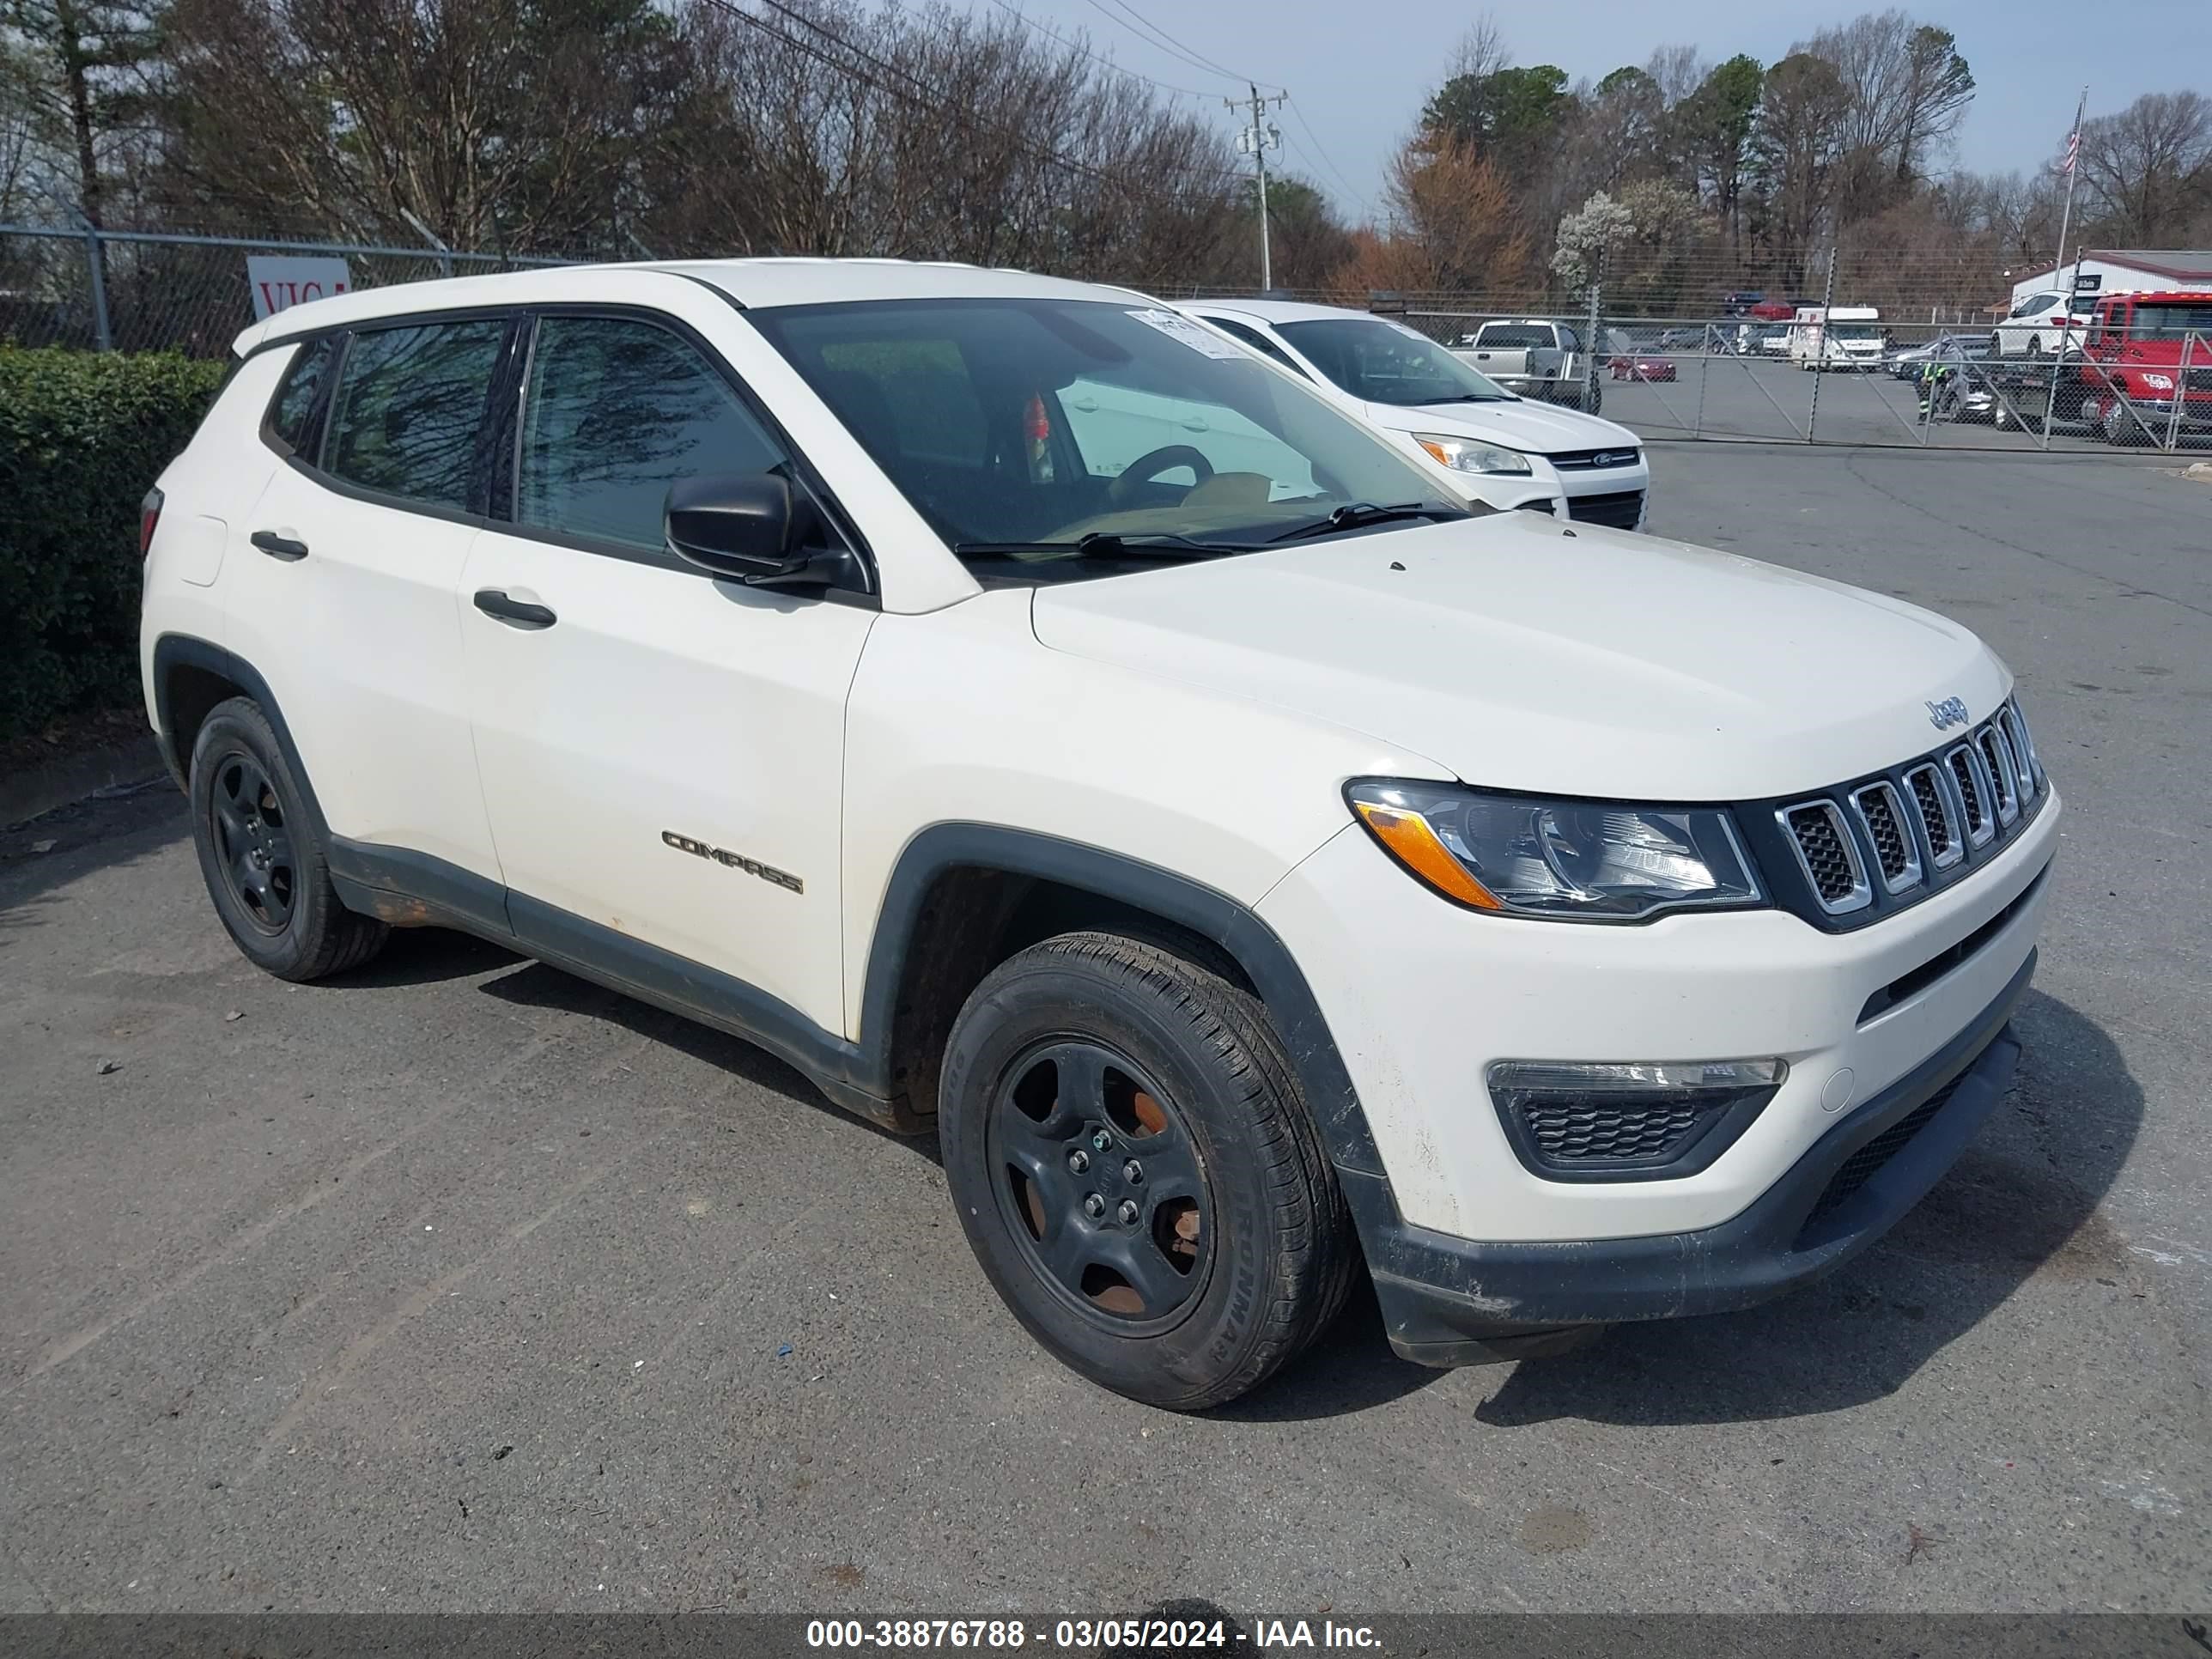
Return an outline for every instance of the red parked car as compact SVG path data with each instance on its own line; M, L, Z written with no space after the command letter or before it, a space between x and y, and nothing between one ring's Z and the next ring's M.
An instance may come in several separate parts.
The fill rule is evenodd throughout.
M1607 362L1611 375L1614 380L1630 380L1640 381L1674 381L1678 379L1675 362L1670 357L1653 356L1621 354L1612 356Z

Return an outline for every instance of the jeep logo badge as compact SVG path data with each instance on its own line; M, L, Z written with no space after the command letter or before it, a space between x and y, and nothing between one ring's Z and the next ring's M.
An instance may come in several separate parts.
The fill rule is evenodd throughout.
M1925 703L1931 723L1939 732L1953 726L1967 723L1969 716L1966 706L1961 699L1953 696L1940 702L1929 701Z

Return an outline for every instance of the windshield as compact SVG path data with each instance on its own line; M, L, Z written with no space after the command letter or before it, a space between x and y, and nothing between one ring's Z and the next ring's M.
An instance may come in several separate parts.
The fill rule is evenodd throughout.
M1442 403L1511 401L1511 395L1445 348L1406 325L1365 318L1350 317L1277 324L1278 331L1328 378L1345 392L1364 401L1406 408Z
M744 313L829 405L907 499L950 545L992 574L1038 580L1115 574L1150 556L1202 556L1249 550L1354 504L1421 508L1440 517L1465 514L1467 503L1310 387L1179 314L1134 303L1014 298L891 301L753 309Z
M2160 337L2178 340L2185 332L2212 333L2212 301L2185 303L2136 304L2130 333L2137 337Z
M1880 339L1881 332L1881 325L1877 323L1847 322L1828 325L1827 331L1832 337L1847 340L1860 340Z

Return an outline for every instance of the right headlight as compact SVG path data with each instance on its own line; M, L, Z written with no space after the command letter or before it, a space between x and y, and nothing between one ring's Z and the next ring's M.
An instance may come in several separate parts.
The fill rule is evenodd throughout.
M1431 782L1362 779L1346 787L1347 802L1371 836L1401 867L1440 894L1471 908L1524 916L1598 921L1633 921L1670 909L1742 908L1764 904L1765 897L1726 812L1716 810L1507 795Z
M1444 466L1458 471L1481 474L1530 475L1532 469L1526 456L1502 447L1447 434L1416 433L1412 435L1423 450Z

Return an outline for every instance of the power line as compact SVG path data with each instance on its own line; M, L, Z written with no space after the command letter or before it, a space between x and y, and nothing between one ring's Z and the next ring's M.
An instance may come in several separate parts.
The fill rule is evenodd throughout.
M1091 52L1078 40L1068 40L1027 15L1006 0L989 0L992 4L1026 28L1041 34L1055 44L1098 64L1110 71L1147 84L1169 94L1203 100L1215 95L1169 84L1122 66L1110 58Z
M957 113L954 101L917 76L873 54L840 34L776 0L760 0L760 3L869 64L908 83L915 91L905 91L858 71L855 68L787 33L729 0L707 0L707 3L807 57L877 90L942 117L949 115L963 131L975 132L976 125ZM1021 137L1014 128L987 129L983 131L1012 142L1020 152L1099 182L1127 185L1138 182L1096 167L1048 146L1041 146ZM1183 167L1176 169L1188 174L1208 173L1221 181L1242 176L1223 169Z
M1328 170L1345 189L1352 200L1371 214L1375 204L1334 163L1303 113L1302 108L1285 94L1285 104L1305 134L1314 150Z
M1233 71L1188 47L1145 18L1122 0L1111 1L1133 22L1115 15L1100 0L1085 0L1096 10L1118 26L1130 31L1149 45L1155 46L1188 66L1237 82L1252 82L1253 78ZM1274 83L1264 82L1278 92L1285 89Z

